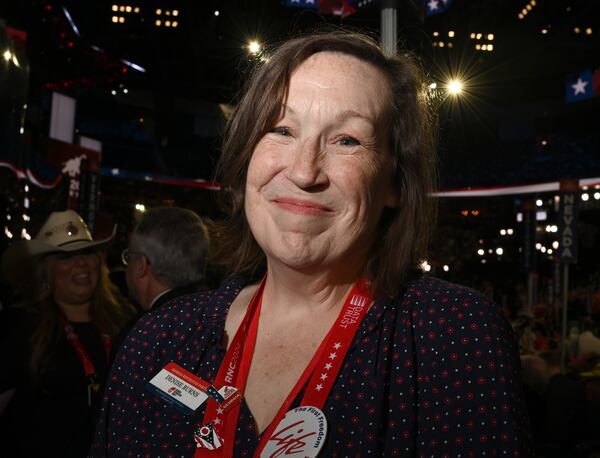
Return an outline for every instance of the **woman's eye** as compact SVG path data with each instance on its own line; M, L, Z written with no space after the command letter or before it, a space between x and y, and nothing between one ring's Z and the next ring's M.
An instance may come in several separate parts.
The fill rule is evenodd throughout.
M271 133L273 133L284 136L288 136L291 135L290 129L286 127L276 127L271 130Z
M360 145L360 142L356 139L352 137L348 136L342 136L338 141L340 145L345 146L356 146Z

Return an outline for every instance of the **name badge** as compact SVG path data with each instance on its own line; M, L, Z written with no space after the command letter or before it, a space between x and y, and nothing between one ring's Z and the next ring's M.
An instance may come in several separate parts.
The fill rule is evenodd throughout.
M146 386L147 389L178 409L183 413L190 416L197 408L205 402L208 397L206 391L211 387L205 381L174 363L169 363L157 374L150 380Z

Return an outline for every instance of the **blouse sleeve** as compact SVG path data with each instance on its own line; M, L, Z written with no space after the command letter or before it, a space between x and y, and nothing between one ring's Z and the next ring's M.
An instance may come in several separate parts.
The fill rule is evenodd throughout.
M182 414L175 409L165 409L164 401L147 391L147 383L169 362L174 362L189 370L203 370L203 376L210 378L213 368L212 357L220 348L220 335L224 314L232 297L240 290L236 287L229 287L223 292L219 291L180 296L160 308L145 315L139 320L120 346L109 375L103 399L103 403L92 446L89 453L90 457L124 456L132 451L157 456L152 450L156 445L156 437L161 437L163 430L159 425L179 421L179 428L191 422L181 419ZM187 445L194 445L190 435L176 440Z
M480 457L485 456L512 457L533 456L533 447L520 379L520 367L517 344L511 327L499 307L477 292L462 287L446 288L426 298L412 314L416 357L417 436L415 445L419 456Z
M114 438L121 438L124 433L119 426L122 421L124 411L130 403L131 396L134 389L133 378L140 361L134 356L139 353L137 334L135 328L122 343L114 359L105 388L101 410L97 424L93 442L89 452L89 457L102 457L115 456L119 454Z

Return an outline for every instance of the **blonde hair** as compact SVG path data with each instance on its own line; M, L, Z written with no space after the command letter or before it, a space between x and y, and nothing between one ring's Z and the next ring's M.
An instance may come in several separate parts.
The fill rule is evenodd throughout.
M39 260L33 272L32 288L28 291L23 291L27 296L22 306L34 316L35 326L29 341L30 348L29 357L27 363L29 371L35 380L39 381L42 375L49 367L52 355L55 351L62 332L63 318L60 308L53 298L54 291L52 289L53 280L48 258ZM99 261L99 277L97 286L92 296L90 304L90 311L91 321L96 327L100 333L115 337L126 323L135 316L135 309L120 293L118 289L110 280L108 274L108 269L99 253L97 253Z

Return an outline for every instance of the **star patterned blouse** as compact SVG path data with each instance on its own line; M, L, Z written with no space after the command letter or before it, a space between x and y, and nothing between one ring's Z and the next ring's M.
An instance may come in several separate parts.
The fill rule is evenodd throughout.
M323 410L328 422L328 433L320 457L524 457L533 455L528 421L522 395L517 347L510 326L497 306L474 290L424 276L410 283L399 298L384 298L375 302L360 325ZM230 305L244 285L242 281L230 281L218 290L179 297L164 307L143 317L125 340L114 363L104 397L104 403L90 457L193 457L196 447L192 432L202 423L205 404L188 417L145 388L146 383L169 362L174 362L210 382L214 380L226 350L222 347L225 319ZM254 420L246 404L242 402L235 440L234 457L251 457L259 441ZM300 404L301 393L294 406Z

